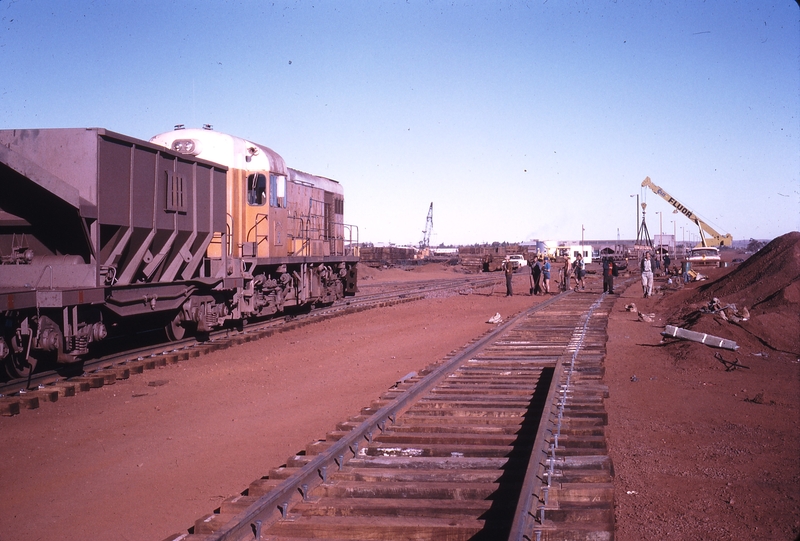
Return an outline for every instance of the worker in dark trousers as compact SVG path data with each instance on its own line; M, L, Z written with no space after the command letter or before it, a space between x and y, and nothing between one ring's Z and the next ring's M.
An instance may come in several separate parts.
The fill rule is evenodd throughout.
M613 278L618 275L617 267L615 261L610 257L604 257L602 262L603 276L603 291L612 294L614 293L613 286Z
M503 266L506 281L506 285L507 291L506 296L513 296L512 283L513 274L514 270L511 261L504 261Z
M533 282L533 295L539 295L541 292L541 268L538 259L534 259L532 262L531 270Z
M565 292L569 289L569 285L571 277L571 268L569 260L569 257L565 255L562 269L560 275L560 291Z

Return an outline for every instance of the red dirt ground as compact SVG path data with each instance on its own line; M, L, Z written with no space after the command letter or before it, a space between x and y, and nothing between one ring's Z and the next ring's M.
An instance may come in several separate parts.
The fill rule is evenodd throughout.
M489 329L486 320L497 312L506 317L543 299L520 294L507 298L499 285L492 295L476 293L424 300L329 320L140 375L12 417L0 417L0 540L64 539L159 540L190 527L194 521L333 428L336 422L355 414L404 375L435 362ZM800 532L800 364L796 355L772 349L751 335L799 308L789 291L785 308L770 308L775 296L759 304L708 288L709 281L643 300L637 281L620 296L610 318L606 379L610 390L608 440L616 471L617 539L794 539ZM665 323L682 323L693 310L687 303L706 304L709 294L727 302L750 303L752 321L748 326L697 320L741 345L737 352L722 351L723 357L750 367L727 372L710 347L684 342L662 344L660 333ZM459 276L451 268L429 265L408 271L362 269L362 284ZM634 301L642 312L656 312L656 322L643 323L623 306ZM800 328L787 316L790 344L797 344ZM515 290L527 292L527 276L516 275ZM590 286L599 288L599 276L590 274ZM743 273L747 266L717 270ZM759 283L777 279L772 275L759 277Z
M624 293L611 315L606 366L610 397L606 404L609 415L608 440L616 472L617 540L664 539L737 539L791 540L800 535L800 336L798 285L800 274L800 232L781 237L736 268L708 271L709 277L726 274L716 281L693 283L679 291L662 282L663 294L644 300L636 283ZM738 351L718 350L695 342L662 340L660 334L666 323L737 341ZM734 323L698 311L713 298L750 309L750 320ZM641 312L657 314L654 323L644 323L623 307L633 302ZM749 367L729 370L714 354Z

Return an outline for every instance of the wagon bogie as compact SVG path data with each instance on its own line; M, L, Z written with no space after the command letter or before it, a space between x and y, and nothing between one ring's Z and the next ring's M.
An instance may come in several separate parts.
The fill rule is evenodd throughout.
M0 328L2 332L0 339L0 362L4 362L10 377L24 377L40 363L45 363L49 366L71 364L78 362L88 353L92 343L99 342L107 336L107 329L102 319L102 315L96 307L88 306L70 306L59 309L15 310L0 313Z

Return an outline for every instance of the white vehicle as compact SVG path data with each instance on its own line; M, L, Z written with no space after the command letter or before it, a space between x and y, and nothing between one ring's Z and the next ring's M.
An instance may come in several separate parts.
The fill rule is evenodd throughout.
M559 246L557 249L557 258L567 257L569 259L570 265L575 261L579 253L583 255L584 263L589 265L593 260L593 249L591 245L586 244L582 245L571 245Z
M512 269L516 269L522 267L527 266L527 262L524 257L520 254L512 254L506 256L504 262L511 265Z
M692 263L693 266L720 266L721 259L719 255L719 249L715 247L694 247L691 251L688 261Z

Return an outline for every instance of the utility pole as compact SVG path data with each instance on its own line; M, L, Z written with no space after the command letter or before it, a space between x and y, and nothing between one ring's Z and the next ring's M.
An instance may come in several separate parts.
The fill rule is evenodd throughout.
M676 234L676 223L673 219L672 221L673 225L673 252L674 256L677 256L676 247L677 243ZM674 209L672 213L672 214L676 215L679 214L677 209Z
M659 216L659 240L657 249L657 253L660 253L662 251L663 239L663 229L662 224L663 212L659 211L655 211Z
M637 194L631 194L630 197L636 197L636 207L635 212L636 210L635 228L634 230L636 233L638 238L639 224L639 195Z
M581 255L584 256L585 256L584 251L584 233L585 229L583 224L582 223L582 227L581 246Z

